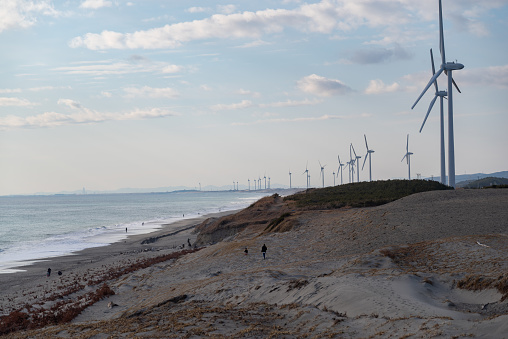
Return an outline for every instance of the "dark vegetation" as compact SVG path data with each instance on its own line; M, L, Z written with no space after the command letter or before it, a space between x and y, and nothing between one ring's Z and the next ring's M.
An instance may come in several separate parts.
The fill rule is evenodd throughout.
M412 194L429 191L438 190L447 190L452 188L435 181L419 180L389 180L385 181L362 182L318 189L313 189L283 198L286 201L296 201L296 207L314 209L329 209L345 207L366 207L382 205L399 199Z
M508 274L499 276L497 279L483 276L469 275L462 279L457 282L457 287L463 289L474 291L480 291L485 289L494 288L498 290L502 294L501 303L508 298Z
M39 298L37 303L31 304L26 304L23 308L13 311L8 315L0 317L0 335L5 335L11 332L41 328L51 325L63 324L71 321L81 313L86 308L107 297L116 294L105 282L115 279L132 272L149 267L155 264L178 258L184 255L198 251L199 249L192 250L185 250L151 258L141 259L130 263L121 269L108 270L86 281L87 286L97 286L96 290L80 295L71 297L72 294L82 291L85 287L82 283L76 280L71 282L56 293L51 293L43 298ZM59 300L58 302L51 304L54 300ZM46 303L50 303L50 306L46 306Z

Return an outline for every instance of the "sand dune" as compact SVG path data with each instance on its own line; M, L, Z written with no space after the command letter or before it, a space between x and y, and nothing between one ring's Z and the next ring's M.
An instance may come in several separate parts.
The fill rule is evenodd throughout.
M292 215L293 229L287 232L261 234L266 224L257 224L220 242L188 255L127 274L108 282L116 294L85 309L71 324L45 328L26 333L13 333L12 337L34 336L97 337L132 335L151 337L282 337L286 338L299 337L456 337L471 336L491 338L508 338L508 190L456 190L419 193L379 207L317 211L301 211ZM169 236L149 245L139 245L140 239L122 247L122 263L113 245L107 250L115 260L95 257L86 269L94 271L117 269L142 255L148 256L168 252ZM6 291L18 289L40 291L41 287L20 278L15 288L12 280ZM196 237L188 230L179 234L176 241ZM127 248L138 249L144 246L154 251L129 254ZM82 267L73 267L69 273L77 277L85 274ZM24 303L27 299L17 293L10 305ZM267 259L263 260L260 250L263 243L268 246ZM458 288L459 285L480 288L476 291ZM0 300L5 300L10 297L2 292ZM248 256L243 253L245 246L250 250ZM49 284L41 284L47 288L54 288ZM109 309L108 302L117 305Z

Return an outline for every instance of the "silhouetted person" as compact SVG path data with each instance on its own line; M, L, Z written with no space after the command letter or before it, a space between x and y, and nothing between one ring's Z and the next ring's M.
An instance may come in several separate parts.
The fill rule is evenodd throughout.
M51 273L51 268L48 268L47 273L47 277L50 277Z
M263 245L261 250L263 255L263 259L266 259L266 254L267 248L265 244Z
M247 246L244 251L245 255L248 255L248 251Z

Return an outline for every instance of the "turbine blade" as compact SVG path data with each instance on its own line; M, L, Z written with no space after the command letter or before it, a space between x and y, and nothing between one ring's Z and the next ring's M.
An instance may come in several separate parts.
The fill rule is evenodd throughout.
M368 150L368 146L367 141L365 133L364 135L366 147L367 151Z
M402 158L401 163L407 156L407 152L406 155Z
M435 95L433 100L431 102L429 106L428 112L427 113L425 117L419 132L421 133L422 130L429 115L438 97L439 96Z
M440 51L442 59L442 64L444 65L446 62L445 54L444 41L444 32L443 25L442 8L442 4L441 0L439 0L439 25L440 43Z
M433 75L435 75L436 71L435 73L435 68L433 55L432 48L430 50L431 62ZM434 83L435 89L437 94L438 90L439 92L438 87L437 80L435 80Z
M443 68L440 68L438 72L431 78L429 82L420 95L414 104L411 108L412 109L413 109L426 92L433 83L434 83L444 70Z
M459 93L461 93L461 92L458 86L452 76L452 80L453 84Z
M367 159L368 153L367 153L365 157L364 162L362 166L362 171L364 167Z
M355 150L354 151L354 146L351 144L352 149L355 156L356 157L357 156Z

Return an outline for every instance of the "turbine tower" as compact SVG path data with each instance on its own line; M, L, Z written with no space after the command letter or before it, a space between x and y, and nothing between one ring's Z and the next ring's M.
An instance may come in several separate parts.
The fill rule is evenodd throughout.
M369 159L369 179L370 183L372 181L371 168L371 154L375 152L374 150L370 150L368 147L366 136L364 133L365 142L367 151L364 161L364 162L362 166L362 171L364 167L367 160L367 155Z
M438 84L437 83L437 78L434 82L434 86L436 91L434 98L431 102L428 109L427 113L420 129L420 134L432 109L434 104L438 97L440 98L440 181L442 184L446 184L445 156L445 150L444 119L444 109L443 100L447 95L447 91L439 91ZM433 54L432 49L430 49L431 64L432 68L433 75L435 75L435 68ZM459 87L455 84L456 87L460 94Z
M321 165L320 161L318 161L320 165L320 177L322 177L322 186L324 189L324 169L326 165L322 166L324 165Z
M352 144L350 144L350 162L348 163L350 167L350 183L354 182L354 171L355 171L354 167L356 159L357 158L353 159L352 154L352 150L351 152L352 146Z
M401 162L405 159L407 159L408 169L408 180L411 180L410 169L410 156L414 153L409 152L408 145L409 135L408 133L407 138L406 153L402 159Z
M459 63L446 61L445 53L443 25L442 8L442 2L439 0L439 44L442 61L440 68L437 73L433 75L429 82L413 106L414 107L429 88L444 71L448 78L448 145L448 185L455 188L455 167L454 144L453 115L453 86L458 87L453 79L452 74L454 70L460 70L464 68L464 65Z
M290 188L289 186L290 190L292 188L291 185L291 176L292 174L289 168L289 180L290 186L289 184Z
M335 172L332 172L332 175L334 183L333 186L336 186L336 180L335 182L336 179Z
M355 160L357 167L357 182L359 182L359 158L360 160L361 156L356 155L356 153L352 144L351 143L351 147L355 156Z
M342 167L346 165L342 163L341 164L340 157L338 154L339 168L338 166L337 177L339 173L340 170L341 176L341 186L343 183L343 178L342 173L343 175L343 171Z

